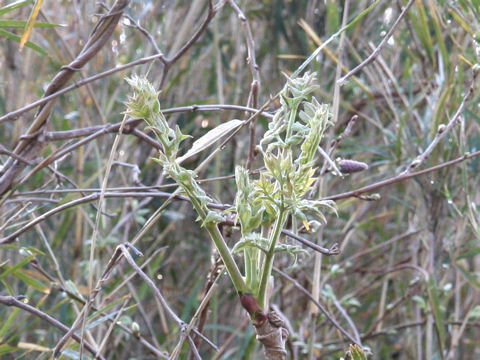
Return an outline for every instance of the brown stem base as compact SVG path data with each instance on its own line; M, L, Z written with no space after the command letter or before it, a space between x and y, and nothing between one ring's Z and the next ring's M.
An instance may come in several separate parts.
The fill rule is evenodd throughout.
M258 340L261 342L264 348L265 358L268 360L286 360L287 357L286 344L289 334L285 324L281 317L275 311L271 311L267 314L265 314L259 305L257 300L250 292L245 294L240 294L240 300L242 305L250 315L253 321Z
M268 360L286 360L287 356L287 352L285 348L289 333L283 321L276 312L272 311L267 315L267 319L260 324L256 323L254 324L257 335L257 339L261 342L264 347L265 358Z

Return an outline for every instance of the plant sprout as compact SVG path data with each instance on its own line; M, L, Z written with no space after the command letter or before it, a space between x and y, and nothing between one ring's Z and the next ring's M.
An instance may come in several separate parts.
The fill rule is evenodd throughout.
M223 219L222 214L208 208L207 204L211 201L195 179L196 173L181 166L178 157L180 143L190 136L182 134L178 126L174 129L170 128L160 108L157 91L147 79L134 76L127 80L135 92L126 103L128 115L144 119L163 147L155 159L190 199L201 223L212 239L223 261L234 286L241 298L242 303L254 321L260 342L265 331L260 328L264 324L274 323L268 312L271 291L273 287L272 269L275 253L286 252L294 256L305 251L301 247L282 243L280 239L282 230L291 216L294 232L299 221L308 229L319 224L317 220L308 218L310 214L316 215L320 221L326 222L323 208L335 210L333 201L308 200L305 196L315 183L315 157L325 130L329 124L328 105L320 104L311 94L317 87L314 83L317 75L308 73L297 79L287 78L287 83L279 94L281 106L275 115L259 145L265 167L256 179L251 179L247 170L239 165L235 170L237 190L234 207L230 210L236 212L236 221L241 225L241 238L230 250L217 226ZM240 270L232 254L243 250L244 260L244 275ZM264 342L265 351L268 359L268 345Z

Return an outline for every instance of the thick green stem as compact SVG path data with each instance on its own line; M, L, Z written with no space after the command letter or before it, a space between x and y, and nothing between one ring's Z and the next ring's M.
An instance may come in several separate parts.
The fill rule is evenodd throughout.
M269 280L271 275L276 245L286 221L287 220L288 212L282 209L278 217L275 222L273 231L271 232L269 241L270 243L268 252L266 253L260 285L258 293L258 299L261 307L265 310L268 305L267 292L267 288Z
M250 255L250 249L245 249L244 252L245 275L246 284L249 289L252 289L252 275L253 277L252 270L252 259Z
M247 293L247 287L234 259L216 223L207 223L205 226L219 253L236 290L240 293ZM187 187L184 187L188 196L189 196L195 209L202 220L205 220L206 216L205 210L203 208L200 201L192 194L188 191Z
M234 286L238 293L247 293L247 287L234 259L231 254L230 250L226 244L223 237L216 223L210 223L205 226L211 237L220 255Z

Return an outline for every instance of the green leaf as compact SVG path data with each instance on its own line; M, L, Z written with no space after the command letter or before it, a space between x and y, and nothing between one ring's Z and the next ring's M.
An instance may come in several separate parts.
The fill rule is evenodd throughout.
M7 354L16 351L20 350L19 349L15 347L10 346L7 344L4 344L0 345L0 355Z
M27 21L23 20L0 20L0 27L9 28L21 28L25 27ZM35 28L44 28L63 27L67 25L51 23L43 22L36 22L34 25Z
M433 41L431 34L428 20L424 6L422 2L418 2L416 8L418 13L414 15L412 11L409 15L410 15L412 19L418 20L418 25L416 33L417 33L421 41L424 48L427 52L429 54L430 60L434 65L436 61L434 48Z
M126 295L119 298L100 309L91 314L88 318L88 322L90 323L93 320L101 315L103 315L108 311L119 303L123 301L131 295ZM126 309L123 310L126 311Z
M136 307L138 305L134 304L125 309L121 308L118 310L111 312L113 313L105 314L103 313L103 316L94 321L93 321L86 326L86 329L90 330L107 321L112 320L114 319L116 315L120 312L124 312ZM115 302L116 304L122 300L126 297L124 297L118 301ZM103 312L97 312L96 312L96 314L98 313L99 314Z
M454 8L450 8L449 10L449 14L456 20L463 29L473 37L475 38L475 35L471 28L468 24L462 17L461 15L456 12Z
M457 257L456 256L455 261L461 259L473 257L479 254L480 254L480 248L476 248L472 249L467 251L468 252L463 253Z
M349 352L350 356L352 360L367 360L367 356L364 351L361 347L355 344L354 345L350 345Z
M250 233L244 238L236 243L232 249L232 253L247 249L258 249L266 253L268 250L269 241L265 238L260 236L260 234L256 233Z
M78 289L75 283L71 280L67 280L65 283L66 287L68 291L76 296L80 299L85 300L83 296L79 290Z
M4 14L14 10L18 8L20 8L32 2L32 0L19 0L0 8L0 16Z
M426 311L427 307L427 305L424 298L417 295L414 295L412 298L412 299L422 310Z
M25 45L33 50L38 52L46 56L51 56L49 52L43 48L36 44L29 41L25 43ZM4 36L14 41L19 42L20 42L21 37L17 35L5 30L0 28L0 36Z
M480 305L478 305L470 311L468 315L468 319L474 321L478 320L480 317Z
M3 266L4 272L0 274L0 280L2 280L7 276L16 272L16 271L24 266L33 260L37 256L34 254L24 258L23 260L16 264L12 266L6 265Z
M322 292L321 290L323 296L328 299L332 299L332 300L336 299L336 296L333 289L331 285L327 284L326 284L322 290Z
M445 349L445 338L446 336L444 323L443 319L443 315L440 307L440 303L438 294L436 281L432 278L429 278L427 285L427 290L434 317L436 329L440 347L440 352L443 352L443 349Z
M4 336L8 333L10 329L16 322L17 317L19 314L21 310L18 308L14 308L6 320L4 318L2 326L0 329L0 342L3 342L4 338ZM2 354L1 347L0 348L0 354Z
M26 274L25 269L19 269L12 274L33 288L46 294L50 293L49 287L42 282L34 278L27 273Z
M460 264L456 263L456 267L461 271L470 284L477 288L478 289L480 289L480 282L474 273L469 272L469 271L462 266Z
M326 5L327 9L327 21L329 33L333 33L339 28L340 20L339 10L341 9L339 5L338 7L338 2L334 0L328 0Z
M208 211L207 215L203 221L202 223L202 227L203 227L210 223L218 223L224 221L224 219L221 215L214 211Z

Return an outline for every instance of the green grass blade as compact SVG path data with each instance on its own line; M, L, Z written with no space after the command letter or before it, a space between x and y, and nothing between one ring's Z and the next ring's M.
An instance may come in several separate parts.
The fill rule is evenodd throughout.
M315 50L297 69L292 75L291 78L296 78L317 56L322 50L325 47L332 41L342 33L350 29L372 10L373 10L380 1L381 0L377 0L369 6L352 20L351 22L342 28L334 34Z
M433 313L438 338L440 347L441 354L445 348L445 337L446 339L445 325L443 319L443 315L440 306L440 302L437 289L437 282L432 278L428 280L427 287L428 294Z
M24 45L38 52L43 55L48 56L50 56L49 52L43 48L36 44L29 41ZM4 36L8 38L17 42L20 42L21 37L17 35L5 30L0 28L0 36Z
M24 266L30 262L34 259L35 259L36 255L35 254L24 258L23 260L16 264L12 266L6 265L3 266L4 272L0 274L0 280L6 279L5 278L5 277L16 272L16 271Z
M0 20L0 27L5 28L24 28L27 22L24 20ZM66 25L52 23L42 22L36 22L34 25L35 28L47 28L62 27Z
M4 14L14 10L22 7L32 2L32 0L21 0L14 2L5 6L0 8L0 16Z

